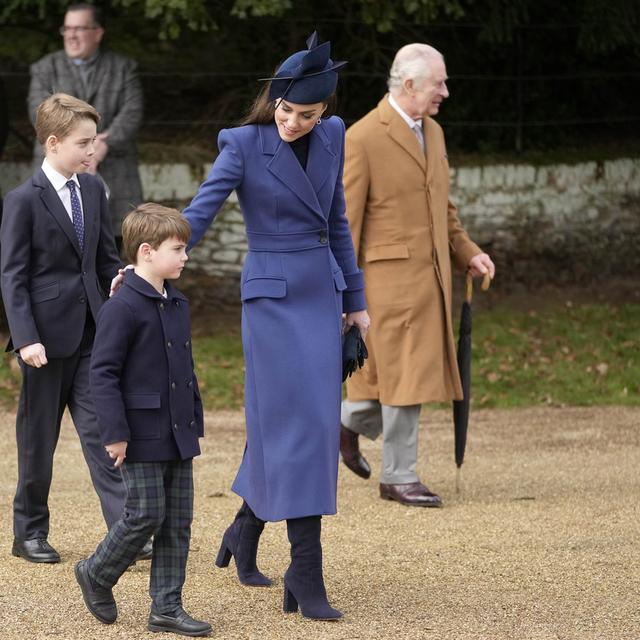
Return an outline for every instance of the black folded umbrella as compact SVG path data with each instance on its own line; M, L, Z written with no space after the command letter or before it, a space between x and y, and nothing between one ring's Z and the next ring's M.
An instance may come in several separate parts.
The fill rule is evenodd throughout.
M364 365L364 361L368 356L368 352L364 341L357 326L353 325L346 334L343 335L342 346L342 361L343 367L342 380L344 381L353 374L356 370Z
M459 490L459 471L463 463L466 445L470 406L471 360L472 351L471 344L472 317L471 304L473 289L473 279L470 273L466 275L466 297L461 310L457 356L458 365L463 393L463 399L453 401L454 429L455 451L455 459L458 470L457 485ZM484 277L482 285L483 290L489 289L490 279L488 273Z

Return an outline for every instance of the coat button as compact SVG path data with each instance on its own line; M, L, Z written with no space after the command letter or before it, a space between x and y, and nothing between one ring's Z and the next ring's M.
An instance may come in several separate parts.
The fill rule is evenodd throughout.
M194 382L190 381L187 384L188 389L193 387L193 383Z
M178 429L178 425L176 422L173 426L173 427L176 431Z
M164 310L164 302L162 302L157 306L159 306L161 311Z
M196 423L195 421L191 421L190 424L190 426L192 429L196 427Z
M174 390L176 389L176 384L177 383L173 382L171 384L171 389Z
M319 242L322 244L326 244L328 243L328 239L327 232L326 230L321 230L319 233Z
M80 296L78 299L78 300L80 303L84 303L86 302L86 298L84 296Z
M168 341L167 343L167 347L170 348L173 346L172 341Z
M185 341L184 345L187 349L189 347L190 343L190 342L188 339L187 341Z

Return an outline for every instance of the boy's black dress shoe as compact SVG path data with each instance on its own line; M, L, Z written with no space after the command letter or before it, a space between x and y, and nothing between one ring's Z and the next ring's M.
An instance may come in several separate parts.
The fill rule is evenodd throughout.
M81 560L75 566L75 576L77 581L80 586L85 604L90 613L100 621L105 624L111 624L115 622L117 618L117 607L111 590L95 584L91 581L86 565L86 560Z
M20 557L28 561L36 563L56 563L60 562L60 557L57 551L48 543L46 539L42 538L27 540L21 540L14 538L12 549L12 556Z
M194 619L190 616L180 607L170 615L157 613L152 609L149 616L148 629L153 632L160 632L173 633L193 637L208 636L212 633L212 628L210 624L204 621L199 621Z

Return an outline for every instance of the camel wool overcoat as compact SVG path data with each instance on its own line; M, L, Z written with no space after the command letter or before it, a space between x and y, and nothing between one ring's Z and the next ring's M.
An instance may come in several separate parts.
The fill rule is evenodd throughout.
M347 396L350 401L377 400L386 405L402 406L462 398L451 313L452 261L458 269L465 270L470 259L482 250L468 237L449 198L449 168L443 130L432 118L424 117L423 125L426 148L424 153L415 134L389 102L387 94L378 106L347 130L344 181L347 212L359 266L364 273L367 304L372 325L366 341L370 354L365 366L347 381Z

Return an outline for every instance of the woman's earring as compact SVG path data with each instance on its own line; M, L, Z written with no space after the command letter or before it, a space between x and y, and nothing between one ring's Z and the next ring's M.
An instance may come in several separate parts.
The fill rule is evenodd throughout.
M320 117L317 121L317 125L321 124L321 119Z

